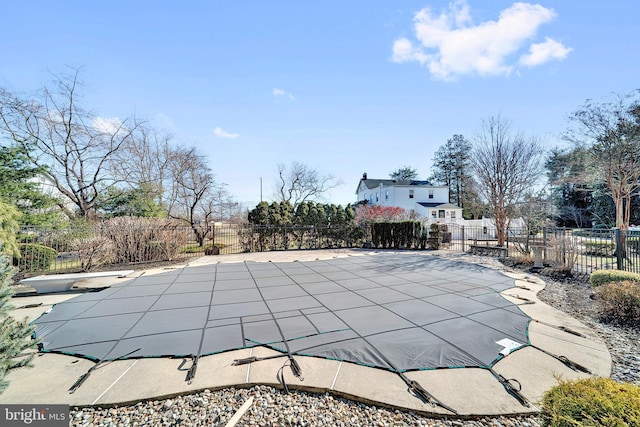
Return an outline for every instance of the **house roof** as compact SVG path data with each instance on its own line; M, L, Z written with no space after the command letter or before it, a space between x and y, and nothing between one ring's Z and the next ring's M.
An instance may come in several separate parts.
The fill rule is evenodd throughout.
M405 180L383 179L367 179L361 178L360 182L356 191L357 192L360 186L360 183L364 183L368 189L373 189L378 188L381 184L384 186L418 186L433 187L430 181L422 180Z
M424 207L430 208L449 209L461 209L460 207L451 203L436 203L418 202L418 204Z

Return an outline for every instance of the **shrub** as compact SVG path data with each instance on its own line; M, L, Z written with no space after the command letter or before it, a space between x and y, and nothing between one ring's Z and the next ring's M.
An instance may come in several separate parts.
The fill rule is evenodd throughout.
M588 240L586 239L581 242L585 247L585 255L600 256L609 257L614 255L616 247L615 242L608 240Z
M422 223L418 221L402 221L398 222L376 222L371 224L371 230L372 242L374 247L391 248L406 248L417 247L422 233Z
M573 230L572 234L575 236L585 237L589 237L606 238L613 236L613 231L608 227L604 226L604 227L588 229L579 229Z
M0 252L12 256L19 256L19 249L16 243L16 236L19 229L19 225L18 221L21 215L18 209L14 206L0 200Z
M22 243L18 245L20 253L20 258L14 258L14 265L18 267L20 272L45 272L49 270L52 264L57 257L57 253L55 249L43 245L31 243Z
M96 237L81 238L70 242L70 247L77 255L82 271L89 271L96 267L113 262L115 258L114 253L114 245L112 241L106 237L94 236Z
M601 308L603 314L607 319L615 321L623 325L640 325L640 282L624 281L619 283L610 283L599 286L596 290L597 300Z
M441 228L438 223L432 223L430 226L429 236L427 242L431 249L438 250L442 243L442 237Z
M589 281L591 285L595 287L606 284L611 283L626 281L640 282L640 274L625 271L615 270L599 270L591 273Z
M116 217L106 222L100 232L114 243L115 263L132 263L154 261L172 261L178 257L181 249L187 242L187 235L191 232L186 230L177 223L169 220L153 218Z
M557 270L565 272L571 272L574 266L578 260L580 255L580 240L575 237L566 236L564 237L552 237L550 240L550 250L553 254L553 259Z
M619 383L607 378L588 378L575 381L563 381L545 393L542 402L541 418L544 426L562 427L587 426L623 426L636 427L640 426L640 387L627 383Z
M0 394L8 386L8 382L5 378L9 371L16 368L24 366L28 366L36 353L28 351L36 348L37 342L31 338L34 328L28 324L28 320L18 321L9 315L13 307L10 302L11 297L13 293L12 287L13 269L9 267L6 256L0 256L0 371Z

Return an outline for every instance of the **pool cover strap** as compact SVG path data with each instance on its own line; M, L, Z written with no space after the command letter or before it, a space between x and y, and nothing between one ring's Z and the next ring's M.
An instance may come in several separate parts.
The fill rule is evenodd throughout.
M236 366L253 363L254 362L272 359L277 358L284 357L288 356L285 354L275 354L277 355L273 355L264 357L259 357L253 356L245 358L240 359L236 359L232 362L232 366Z
M72 394L86 381L93 371L97 369L100 365L107 360L100 360L93 366L84 374L72 385L68 391ZM140 350L140 347L126 354L121 356L115 360L123 359Z
M417 381L411 380L403 374L399 373L400 376L405 382L409 387L410 390L425 402L428 403L439 406L451 412L456 415L459 413L454 409L438 400L421 386Z
M199 360L199 356L193 356L192 359L192 365L189 369L187 373L186 380L188 384L191 384L196 374L198 362Z
M305 380L303 379L301 369L298 363L294 358L290 357L282 366L278 371L276 376L281 385L286 393L290 393L288 387L284 378L284 367L289 366L291 370L293 375L301 381Z
M517 380L513 378L511 379L507 379L503 376L492 369L489 370L505 389L505 390L517 400L524 406L529 407L531 406L529 402L525 396L520 393L522 388L521 383ZM518 387L517 388L511 383L515 383Z
M569 359L563 355L557 355L534 345L530 346L554 358L564 364L564 365L577 372L580 371L589 374L593 374L589 369Z
M279 334L285 347L288 360L279 370L277 374L278 379L286 393L290 393L286 384L283 371L285 366L290 366L293 375L301 381L304 380L300 366L294 358L289 345L276 316L271 308L267 305L268 312L275 324ZM263 292L258 285L258 284L252 272L251 277L255 285L258 292L264 301Z

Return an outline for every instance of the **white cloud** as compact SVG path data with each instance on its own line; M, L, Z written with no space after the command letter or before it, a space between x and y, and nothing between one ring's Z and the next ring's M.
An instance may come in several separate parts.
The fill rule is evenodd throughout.
M414 60L419 62L423 64L429 61L430 57L422 52L420 49L415 49L411 41L405 38L401 38L394 42L393 51L392 61L400 63Z
M225 131L219 127L216 127L213 132L216 137L221 138L230 139L234 139L236 138L240 135L236 133L230 133Z
M273 88L272 93L275 98L287 98L291 100L295 100L295 97L289 92L287 92L282 89L277 88Z
M545 42L541 43L533 44L530 46L529 53L524 55L520 59L520 64L531 67L541 64L553 59L564 59L572 49L566 47L560 43L550 38L546 38Z
M415 43L406 38L400 38L394 42L391 60L398 63L416 61L427 67L436 79L450 80L463 75L509 75L516 65L513 58L528 47L529 53L521 56L520 63L527 66L536 66L553 59L564 59L571 49L547 37L547 42L528 45L529 40L533 39L540 26L553 20L556 16L555 12L540 5L519 2L502 11L496 21L492 20L473 25L470 9L466 0L457 0L437 16L428 8L424 8L415 14L414 19Z
M124 125L120 119L116 118L103 118L98 116L93 118L92 124L95 129L101 132L108 133L106 134L114 135L120 132L125 130Z

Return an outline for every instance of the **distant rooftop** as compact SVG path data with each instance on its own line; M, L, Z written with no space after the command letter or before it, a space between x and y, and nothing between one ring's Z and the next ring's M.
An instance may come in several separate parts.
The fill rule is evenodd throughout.
M360 180L366 185L368 189L373 189L378 187L382 184L384 186L432 186L431 181L421 180L405 180L383 179L368 179L364 177Z

